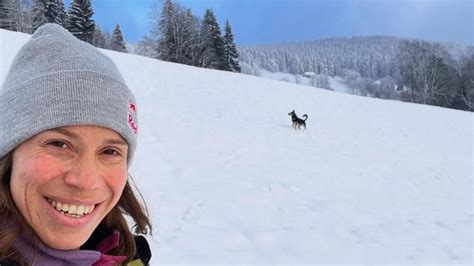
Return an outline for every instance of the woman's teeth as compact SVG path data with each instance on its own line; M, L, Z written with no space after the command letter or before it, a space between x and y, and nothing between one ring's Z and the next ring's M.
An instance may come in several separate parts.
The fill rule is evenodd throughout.
M90 213L94 210L95 205L94 204L85 206L86 205L75 205L58 202L54 201L55 200L48 199L49 202L56 210L64 215L75 218L79 218L84 216Z

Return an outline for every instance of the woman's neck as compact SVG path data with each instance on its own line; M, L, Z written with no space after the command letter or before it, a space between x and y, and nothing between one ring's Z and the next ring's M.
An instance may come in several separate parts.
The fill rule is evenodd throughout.
M29 265L91 265L102 257L100 251L88 250L59 250L48 247L40 240L23 235L13 242L13 245L19 254L26 259Z

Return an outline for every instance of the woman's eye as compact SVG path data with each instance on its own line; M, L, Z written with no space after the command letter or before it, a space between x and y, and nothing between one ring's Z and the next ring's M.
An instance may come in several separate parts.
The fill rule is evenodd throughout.
M50 145L60 148L64 148L64 149L68 148L68 146L65 142L59 141L52 141L47 144Z
M107 155L116 156L120 156L120 153L117 151L113 149L108 149L103 152Z

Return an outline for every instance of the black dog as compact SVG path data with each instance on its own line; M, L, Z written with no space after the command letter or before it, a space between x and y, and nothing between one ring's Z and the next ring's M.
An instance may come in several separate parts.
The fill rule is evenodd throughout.
M306 130L306 125L305 121L306 121L308 117L305 113L303 116L304 120L300 118L298 118L294 110L287 115L289 115L291 116L292 122L292 126L296 131L297 127L299 130L302 125Z

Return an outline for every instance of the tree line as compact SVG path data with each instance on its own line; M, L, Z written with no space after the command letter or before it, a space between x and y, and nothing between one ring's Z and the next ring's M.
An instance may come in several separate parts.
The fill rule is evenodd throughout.
M192 14L191 10L183 7L171 0L164 0L160 9L157 0L152 18L152 24L149 36L144 37L139 43L134 52L143 55L167 61L201 67L236 72L240 72L239 55L234 41L234 37L230 23L226 20L223 35L214 13L211 9L207 10L202 20ZM128 52L125 44L123 34L118 23L111 36L108 32L102 31L92 18L94 12L90 0L73 0L67 13L63 0L16 0L0 0L0 28L32 34L42 25L46 23L55 23L61 25L78 38L97 47L124 52Z
M260 68L273 72L282 72L300 75L306 72L315 72L314 84L320 86L321 77L332 76L338 76L343 78L353 94L388 99L395 99L405 101L439 106L463 110L474 111L474 46L458 46L441 44L418 40L379 36L367 37L335 38L308 42L253 46L239 47L241 57L243 72L249 74L258 74Z
M401 100L406 101L472 111L474 111L474 50L472 47L456 61L443 45L422 41L402 41L397 55L399 70L398 85Z
M92 44L97 47L126 52L126 48L121 30L117 23L112 34L102 31L92 18L94 14L90 0L73 0L69 8L68 12L66 12L63 0L35 0L31 1L25 0L2 0L0 3L0 28L4 29L32 34L41 26L47 23L55 23L61 25L73 34L77 38Z
M151 20L151 27L150 34L140 41L135 52L138 54L160 59L166 61L206 68L236 72L240 72L239 55L235 44L231 26L228 20L226 20L223 35L214 13L211 9L207 9L202 20L192 14L191 10L180 5L170 0L163 0L161 9L156 7ZM154 4L159 6L159 1Z

